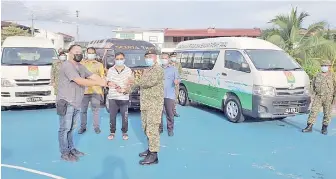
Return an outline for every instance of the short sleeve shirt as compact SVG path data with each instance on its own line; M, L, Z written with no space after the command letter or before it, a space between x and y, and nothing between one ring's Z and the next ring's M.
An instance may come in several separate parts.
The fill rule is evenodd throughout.
M62 65L60 69L59 75L57 99L58 100L62 99L66 101L71 105L77 109L80 109L82 101L82 100L84 96L85 87L79 85L75 82L73 80L80 77L83 78L87 78L93 74L82 65L78 63L77 64L77 65L69 61L65 61Z

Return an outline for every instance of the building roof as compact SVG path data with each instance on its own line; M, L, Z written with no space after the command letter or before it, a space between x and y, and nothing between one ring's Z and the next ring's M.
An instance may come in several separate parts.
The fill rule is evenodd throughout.
M74 37L63 33L58 32L57 34L62 35L64 39L64 41L66 41L70 42L74 41Z
M150 32L162 32L165 30L163 29L139 29L141 28L133 29L123 29L119 28L119 29L114 30L111 32L121 33L119 32L126 33L135 33Z
M215 36L219 37L224 36L242 36L253 37L257 37L261 36L261 29L257 28L249 29L221 29L210 28L206 29L165 29L164 34L165 32L165 36L172 36L177 37L184 36L182 37L191 36L202 36L206 37L211 36Z

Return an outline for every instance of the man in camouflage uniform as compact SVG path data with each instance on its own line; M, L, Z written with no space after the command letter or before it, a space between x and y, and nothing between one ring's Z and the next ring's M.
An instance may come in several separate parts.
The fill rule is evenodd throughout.
M174 66L176 68L177 68L179 76L182 74L182 68L181 64L177 61L176 57L176 53L174 51L172 54L171 52L170 59L170 64ZM178 83L175 87L175 91L176 99L174 109L174 115L175 117L179 117L180 116L176 111L176 106L178 102L179 86L179 85Z
M65 53L64 52L60 52L59 55L59 59L56 60L52 62L51 73L51 83L54 89L54 95L57 95L58 81L59 77L59 73L62 62L66 61L67 59L67 57Z
M311 112L308 119L306 128L301 131L304 132L312 132L312 128L316 120L318 114L322 105L324 114L323 119L323 124L322 128L321 133L325 135L327 134L327 130L328 124L329 124L331 119L332 105L334 101L335 97L335 93L336 91L335 89L336 85L334 76L330 70L331 64L332 63L328 60L324 60L321 64L321 68L322 72L318 74L317 74L312 83L312 89L314 97L313 103L311 108Z
M160 144L160 139L159 128L161 121L161 117L163 108L164 100L164 74L163 70L159 65L157 61L156 52L150 49L145 55L147 65L151 67L145 70L139 81L134 84L140 87L140 105L142 125L143 128L148 140L148 149L138 155L145 158L139 162L142 165L158 164L158 157L157 152L159 152Z

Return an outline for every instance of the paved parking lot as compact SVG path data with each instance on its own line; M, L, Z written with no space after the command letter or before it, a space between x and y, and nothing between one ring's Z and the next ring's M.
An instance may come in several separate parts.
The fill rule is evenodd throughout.
M58 118L54 109L24 110L5 111L1 113L2 121L2 179L36 178L96 179L169 179L173 178L208 179L310 179L336 179L336 173L336 121L332 122L327 136L320 134L321 122L321 115L314 129L314 133L304 134L299 131L305 126L307 116L300 116L279 121L265 121L249 120L243 123L235 124L228 122L219 111L201 106L191 106L183 107L179 106L178 110L182 117L176 118L175 137L168 137L166 131L161 136L161 151L159 155L160 164L152 166L140 166L138 154L146 148L146 140L141 128L140 113L135 111L129 114L129 140L124 142L121 138L121 123L118 119L118 133L113 141L106 140L109 132L108 113L102 108L101 123L102 133L98 135L93 132L91 119L89 123L88 130L84 135L75 134L75 142L79 149L88 154L77 163L68 163L60 160L57 137L58 125Z

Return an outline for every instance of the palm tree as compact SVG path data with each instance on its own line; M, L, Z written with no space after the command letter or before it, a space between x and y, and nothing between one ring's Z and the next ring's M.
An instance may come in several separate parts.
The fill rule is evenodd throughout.
M262 37L263 38L277 45L283 49L297 60L301 65L306 66L312 66L318 67L315 63L323 59L328 58L334 62L336 58L336 47L335 42L324 38L327 23L323 21L317 22L310 25L307 29L303 29L303 21L310 15L306 12L298 13L297 8L292 8L292 9L289 15L278 15L273 19L268 22L273 24L273 28L266 29Z

